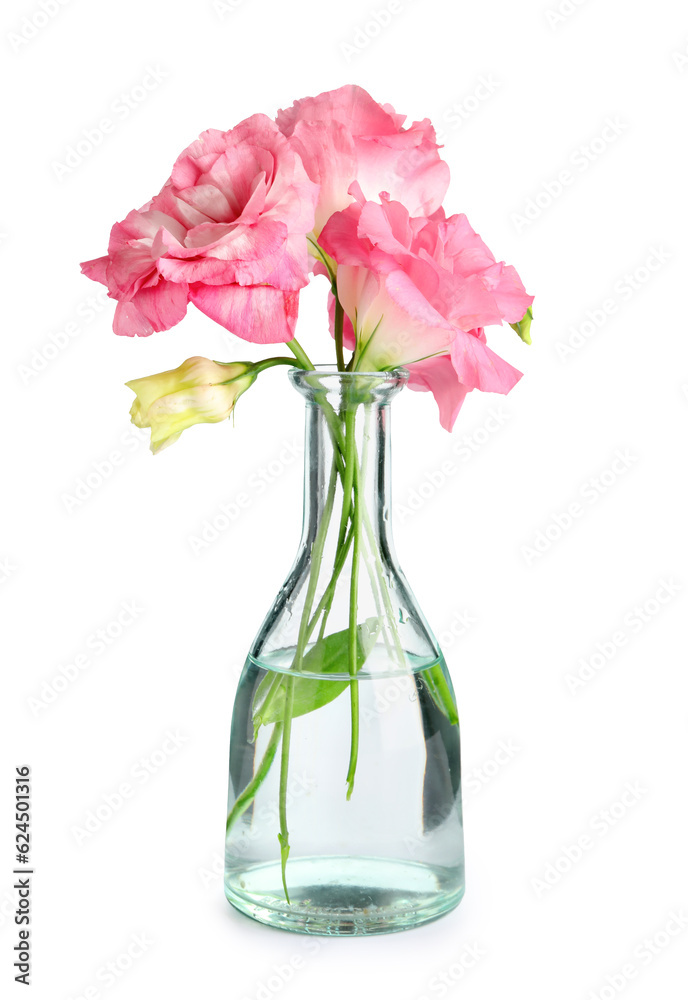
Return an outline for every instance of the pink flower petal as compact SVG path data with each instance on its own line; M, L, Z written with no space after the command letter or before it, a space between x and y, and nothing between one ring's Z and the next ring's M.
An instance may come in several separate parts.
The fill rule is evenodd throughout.
M186 315L188 296L188 286L160 281L156 286L142 289L129 301L120 301L117 306L113 326L114 331L117 335L130 336L148 336L154 332L170 329Z
M189 298L198 309L231 332L245 340L256 343L274 343L287 342L293 338L298 311L298 293L288 292L266 285L248 286L230 285L222 286L195 284L190 287Z
M203 242L205 233L208 242L205 246L186 248L178 252L179 256L192 259L179 259L175 257L161 258L158 262L159 272L172 281L202 282L206 284L226 285L235 282L244 285L251 285L264 282L279 264L286 250L288 230L284 223L265 219L250 227L237 225L216 240L212 238L223 228L214 225L198 227L204 231L197 235L194 229L190 231L191 240Z
M80 267L83 274L93 280L101 283L107 285L106 269L109 262L109 256L105 256L81 263Z
M407 365L410 375L408 385L411 390L432 392L439 409L441 426L448 431L452 430L460 409L469 390L461 383L448 355L443 355Z
M340 264L345 264L354 266L361 265L366 266L370 264L370 252L373 243L359 235L358 226L361 210L359 204L353 204L343 211L337 212L332 215L320 234L318 242L321 247Z
M484 271L482 277L491 293L500 312L506 322L511 323L516 323L520 321L535 298L527 294L521 280L514 267L501 263L496 264Z
M451 347L451 360L459 378L466 388L507 394L523 375L495 353L479 339L471 334L459 331Z

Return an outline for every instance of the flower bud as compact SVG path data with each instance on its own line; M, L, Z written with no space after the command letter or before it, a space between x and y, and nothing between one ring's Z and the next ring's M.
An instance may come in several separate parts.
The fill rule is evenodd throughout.
M154 454L176 441L184 430L196 423L221 421L229 417L239 396L252 384L255 378L250 363L239 362L223 364L199 357L189 359L176 369L130 381L125 384L135 392L136 398L130 410L132 422L138 427L151 429L150 447Z

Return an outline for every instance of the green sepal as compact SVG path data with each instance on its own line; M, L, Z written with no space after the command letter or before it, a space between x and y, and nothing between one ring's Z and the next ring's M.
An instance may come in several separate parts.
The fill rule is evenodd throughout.
M532 307L528 307L527 311L519 322L510 324L511 328L516 332L523 342L529 345L532 343L530 335L530 329L533 317Z

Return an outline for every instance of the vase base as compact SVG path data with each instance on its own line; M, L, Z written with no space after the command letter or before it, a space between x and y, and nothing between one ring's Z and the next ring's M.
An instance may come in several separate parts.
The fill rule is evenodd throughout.
M388 933L414 928L442 916L457 906L464 894L463 871L389 859L338 857L315 857L289 860L287 866L287 882L291 903L285 900L279 862L228 871L225 878L225 894L229 902L242 913L271 926L302 933L336 936L349 936Z

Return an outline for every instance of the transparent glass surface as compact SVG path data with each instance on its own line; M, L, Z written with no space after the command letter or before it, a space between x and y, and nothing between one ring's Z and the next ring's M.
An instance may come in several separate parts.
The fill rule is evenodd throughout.
M341 935L380 933L413 927L440 916L460 903L464 889L459 727L454 693L443 657L398 564L391 539L389 411L391 400L407 381L405 371L375 374L294 371L289 376L306 400L305 495L303 533L296 560L249 652L238 688L232 719L225 875L226 897L236 908L264 923L306 933Z

